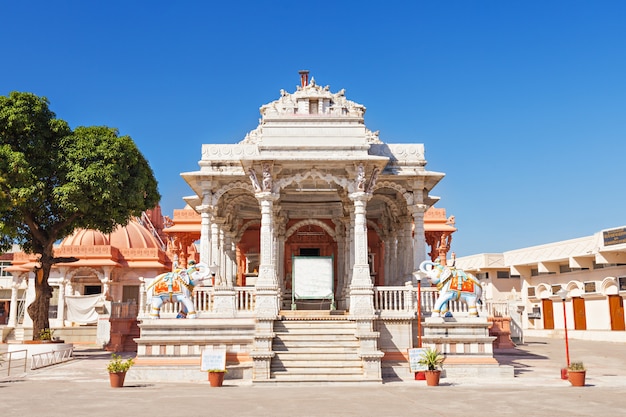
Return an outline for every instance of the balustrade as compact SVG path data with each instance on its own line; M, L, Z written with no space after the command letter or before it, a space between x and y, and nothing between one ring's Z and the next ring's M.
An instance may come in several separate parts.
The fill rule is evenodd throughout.
M214 310L214 287L195 287L193 301L198 317L208 317ZM255 307L255 291L254 287L235 287L235 301L237 312L253 312ZM178 302L168 303L161 305L160 314L160 318L175 318L183 308L182 303ZM140 311L139 318L148 318L150 314L150 300L146 300L145 305L140 307Z
M417 312L417 288L410 286L379 286L374 288L374 309L379 314L396 314ZM214 291L213 287L195 287L194 292L194 304L199 317L210 316L213 310L214 300L213 302ZM235 287L235 302L237 311L250 313L254 311L255 305L255 287ZM438 295L437 289L433 287L421 288L421 309L422 315L430 315ZM478 306L479 313L488 313L495 316L508 316L508 305L504 302L489 302L487 306ZM172 303L164 303L161 308L161 318L174 318L182 309L182 303L176 302ZM452 314L456 313L467 314L468 310L464 302L452 301L449 305L449 310ZM140 307L140 318L149 318L150 306L149 299L145 305ZM133 308L120 305L114 314L126 315L125 308L129 309Z
M374 303L375 311L382 316L417 311L417 288L410 286L404 286L388 287L383 286L379 287L374 287ZM435 304L438 294L438 290L434 287L426 287L421 289L420 299L421 303L421 311L422 315L430 315ZM465 303L457 301L451 301L448 305L449 311L453 314L468 315L468 309ZM496 307L499 314L507 315L508 311L503 309L498 303ZM478 308L479 314L492 310L479 305Z

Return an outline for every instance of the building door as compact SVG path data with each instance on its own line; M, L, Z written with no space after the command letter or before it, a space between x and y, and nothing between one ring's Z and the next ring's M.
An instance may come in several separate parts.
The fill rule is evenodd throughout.
M610 310L611 324L611 330L622 331L626 330L624 315L624 311L623 300L620 295L608 295L609 306Z
M586 323L586 317L585 302L582 297L573 297L572 302L574 317L574 322L575 330L587 330Z
M554 329L554 321L553 304L552 300L548 299L543 299L542 301L543 319L543 323L544 329Z

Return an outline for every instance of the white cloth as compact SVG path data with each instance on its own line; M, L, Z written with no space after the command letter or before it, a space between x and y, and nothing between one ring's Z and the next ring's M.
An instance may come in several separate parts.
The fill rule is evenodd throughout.
M98 319L98 314L96 311L96 307L100 302L103 296L97 293L96 295L80 296L66 296L65 299L67 310L67 320L72 322L81 323L97 323Z

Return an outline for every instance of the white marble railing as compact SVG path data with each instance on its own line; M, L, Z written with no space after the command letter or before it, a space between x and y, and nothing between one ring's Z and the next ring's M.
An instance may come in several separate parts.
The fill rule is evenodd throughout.
M194 295L193 299L195 308L199 316L207 315L214 311L214 287L196 287L194 290ZM254 287L235 287L235 305L238 312L249 312L254 311L255 291ZM160 315L163 318L175 318L183 308L182 303L178 302L172 303L165 303L161 306ZM149 317L150 311L150 303L149 300L143 305L139 307L139 318L145 318ZM144 295L143 299L147 298Z
M509 303L506 301L487 301L486 304L485 309L491 316L498 317L510 317L509 307Z
M374 287L374 308L376 313L382 315L412 314L417 312L417 288L410 285L404 286L382 286ZM214 309L214 287L196 287L194 291L194 305L200 317L210 315ZM255 287L234 287L236 312L253 312L255 307ZM422 315L430 315L438 295L436 287L423 287L420 294L421 308ZM508 306L506 302L490 302L478 307L479 313L487 313L494 316L509 316ZM182 309L181 303L164 303L161 308L161 318L174 318ZM468 313L468 309L464 302L453 301L449 303L450 313ZM150 306L147 302L139 308L139 318L149 317Z
M403 313L415 311L410 287L402 286L380 286L374 288L374 311Z
M384 286L374 287L374 308L376 312L382 316L406 313L417 313L417 288L409 285L405 286L387 287ZM430 315L438 295L438 290L434 287L422 287L420 293L421 315ZM479 314L489 312L493 315L495 310L498 314L507 315L508 309L505 310L503 306L497 303L493 303L488 307L484 305L478 307ZM464 302L453 301L448 304L449 310L452 314L458 313L468 314L468 309Z

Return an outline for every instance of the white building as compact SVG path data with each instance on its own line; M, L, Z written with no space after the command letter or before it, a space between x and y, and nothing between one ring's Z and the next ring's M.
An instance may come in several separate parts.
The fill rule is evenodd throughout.
M562 333L567 321L568 336L581 339L615 341L626 341L625 323L623 301L626 294L626 226L600 231L590 236L509 251L498 254L479 254L456 259L456 266L474 274L486 284L486 300L492 303L507 302L511 316L515 318L519 314L517 323L521 326L525 335L548 336ZM563 302L559 293L562 288L566 290L565 316L563 312Z

